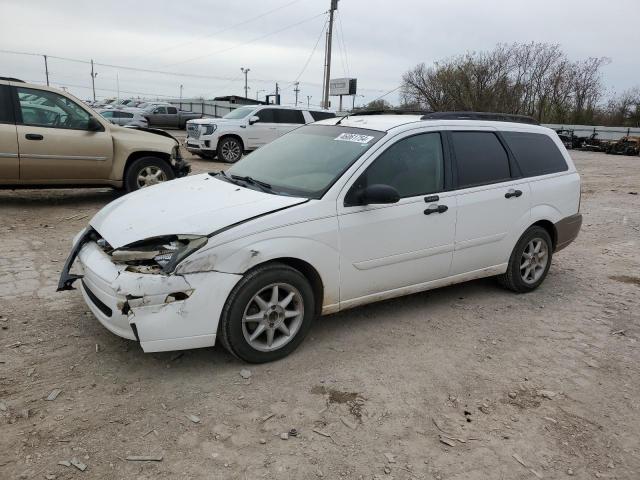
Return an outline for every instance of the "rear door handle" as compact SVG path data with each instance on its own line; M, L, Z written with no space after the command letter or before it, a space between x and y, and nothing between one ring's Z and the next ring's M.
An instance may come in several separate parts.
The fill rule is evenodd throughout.
M39 134L26 134L25 137L28 140L43 140L43 135Z
M510 198L515 197L519 197L522 195L522 191L521 190L517 190L511 189L505 194L505 198L509 199Z
M438 206L433 205L423 211L425 215L429 215L434 213L438 213L440 214L445 212L448 210L448 206L444 205L436 205Z

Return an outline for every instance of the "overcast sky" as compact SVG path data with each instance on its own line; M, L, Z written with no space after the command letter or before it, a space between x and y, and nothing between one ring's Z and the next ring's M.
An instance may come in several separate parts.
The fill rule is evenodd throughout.
M184 85L183 97L243 94L244 80L239 67L249 67L249 97L273 92L277 80L283 90L283 103L294 102L293 81L300 77L300 100L320 103L325 39L320 37L331 0L104 0L0 0L0 49L38 53L128 67L175 72L186 76L141 72L97 65L96 89L98 97L114 96L119 82L121 96L179 96L179 85ZM498 43L541 41L560 44L572 60L601 55L613 60L603 71L606 86L617 93L640 84L640 63L637 49L640 44L640 0L409 0L339 0L339 16L334 29L332 77L358 77L359 94L357 104L365 103L397 87L404 72L421 62L429 63L468 51L491 49ZM82 63L49 59L50 81L55 86L67 85L70 91L82 98L91 98L90 66ZM32 82L45 82L43 57L0 54L0 75L13 76ZM397 92L384 97L394 103L398 100Z

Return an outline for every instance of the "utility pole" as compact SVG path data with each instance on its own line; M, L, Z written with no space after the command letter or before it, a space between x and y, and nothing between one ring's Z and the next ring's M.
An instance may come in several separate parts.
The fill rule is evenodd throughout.
M49 77L48 66L47 55L43 55L44 59L45 69L46 78L47 86L49 86Z
M116 76L117 90L117 101L121 100L120 99L120 95L119 78L119 74L120 73L116 72Z
M94 73L94 63L92 58L91 60L91 69L92 85L93 95L93 99L94 103L96 101L95 86L95 78L97 75L97 73Z
M180 88L180 95L179 100L180 98L180 104L182 103L183 89L183 85L181 84L179 88Z
M309 110L310 106L310 99L313 97L309 95L307 95L307 106Z
M279 95L279 87L277 82L276 81L275 88L275 101L278 106L280 104Z
M329 86L330 80L331 60L332 38L332 34L334 18L334 13L338 7L338 0L331 0L331 4L329 14L329 23L326 35L325 56L324 76L323 83L323 99L322 106L325 108L329 108Z
M299 82L294 82L295 87L294 91L295 93L295 105L297 108L298 102L298 95L300 91L299 86Z
M244 74L245 78L245 84L244 88L245 92L245 98L248 98L248 89L247 76L250 69L248 68L241 67L241 72Z

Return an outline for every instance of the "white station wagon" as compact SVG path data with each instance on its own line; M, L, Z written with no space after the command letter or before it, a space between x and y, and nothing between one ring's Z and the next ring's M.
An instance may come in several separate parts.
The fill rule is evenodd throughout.
M134 192L105 206L78 235L60 278L59 290L69 289L78 278L84 299L98 320L111 332L139 343L145 352L209 347L219 339L232 354L248 362L269 362L291 353L302 341L316 317L368 303L483 277L496 276L506 287L517 292L529 292L544 282L553 254L575 240L581 225L579 175L557 134L524 118L492 114L437 113L422 115L354 115L303 126L247 156L225 172L196 175ZM69 272L75 262L78 274Z

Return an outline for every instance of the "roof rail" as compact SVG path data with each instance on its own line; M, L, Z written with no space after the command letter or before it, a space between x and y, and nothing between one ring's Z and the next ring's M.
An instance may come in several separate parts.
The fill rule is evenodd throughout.
M521 123L539 125L538 121L532 117L523 115L500 113L461 111L457 112L431 112L423 115L422 120L475 120L496 121Z
M433 112L426 110L415 110L393 109L389 109L387 110L361 110L350 113L348 116L374 115L425 115Z
M0 75L0 80L7 81L23 83L25 83L24 81L16 78L8 77L1 77Z

